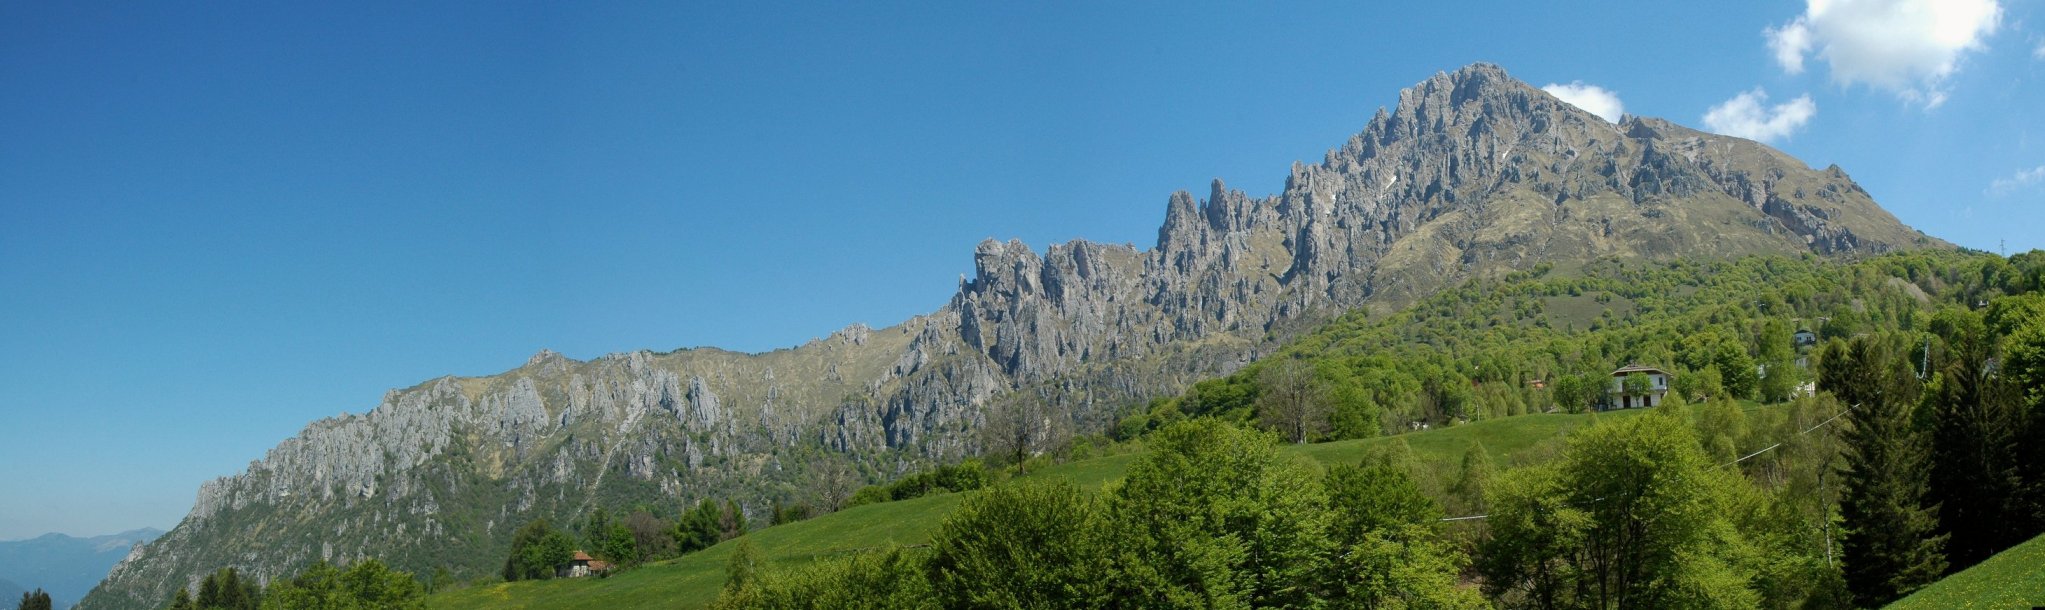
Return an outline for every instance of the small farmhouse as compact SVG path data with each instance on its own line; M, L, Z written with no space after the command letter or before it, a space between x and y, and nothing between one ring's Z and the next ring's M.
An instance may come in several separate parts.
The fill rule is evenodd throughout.
M582 577L605 572L610 567L608 563L594 558L582 551L576 551L569 562L557 568L557 577L566 578Z
M1606 403L1606 409L1618 409L1651 407L1660 405L1669 390L1669 374L1655 367L1630 364L1613 371L1610 375L1611 380L1608 392L1609 399ZM1648 382L1645 389L1630 393L1625 386L1625 379L1634 374L1644 375Z

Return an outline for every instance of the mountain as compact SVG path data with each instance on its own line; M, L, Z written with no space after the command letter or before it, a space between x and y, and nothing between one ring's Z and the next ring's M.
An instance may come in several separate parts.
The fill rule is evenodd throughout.
M160 537L164 532L150 527L113 534L83 538L53 533L31 539L0 542L0 604L10 604L19 599L22 591L40 587L51 595L56 607L64 608L81 599L106 576L112 567L129 556L134 547Z
M850 471L874 481L979 451L989 404L1009 394L1045 401L1082 429L1101 430L1135 405L1241 366L1288 338L1352 309L1390 310L1462 281L1546 264L1565 270L1604 257L1663 259L1769 253L1809 253L1846 257L1946 244L1903 226L1837 167L1818 170L1756 142L1707 134L1658 119L1630 117L1614 125L1481 63L1419 83L1318 164L1295 164L1280 194L1254 198L1215 181L1205 199L1172 193L1154 248L1074 241L1039 252L1020 242L985 241L974 252L975 271L937 311L882 330L856 325L794 348L749 355L710 348L613 354L584 363L544 350L517 369L489 377L444 377L390 393L370 412L317 421L239 474L206 483L184 522L117 568L81 607L93 609L154 606L207 571L231 565L265 578L280 576L308 562L376 556L413 571L444 565L474 576L492 573L514 529L534 517L572 523L592 507L679 506L708 497L737 499L757 515L775 502L808 500L828 473Z
M0 579L0 606L15 600L19 600L23 594L28 592L28 590L13 582L4 579Z

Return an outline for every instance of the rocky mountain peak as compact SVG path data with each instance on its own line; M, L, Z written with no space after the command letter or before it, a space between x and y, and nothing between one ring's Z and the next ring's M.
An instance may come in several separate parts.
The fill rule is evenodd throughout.
M550 349L543 348L530 357L526 362L524 366L537 366L563 360L567 360L566 357Z
M682 507L703 498L731 498L757 513L776 500L799 501L823 465L885 477L978 452L990 405L1008 395L1048 403L1080 430L1103 431L1133 406L1240 367L1325 319L1359 308L1392 309L1456 284L1551 262L1814 253L1848 255L1944 245L1898 223L1837 167L1820 171L1759 143L1700 132L1660 119L1629 117L1615 125L1516 79L1494 64L1477 64L1416 83L1318 164L1294 163L1280 193L1254 197L1214 179L1203 199L1183 190L1169 195L1155 248L1074 241L1037 251L1019 240L979 242L972 254L974 270L942 308L888 329L854 326L795 348L753 355L710 349L622 353L580 363L544 349L521 367L495 376L439 379L390 393L372 412L318 421L239 475L207 483L186 521L115 570L85 610L156 607L178 586L225 565L270 578L317 559L398 558L402 569L428 570L421 548L454 549L469 571L487 574L517 525L538 517L571 524L600 502L655 499Z

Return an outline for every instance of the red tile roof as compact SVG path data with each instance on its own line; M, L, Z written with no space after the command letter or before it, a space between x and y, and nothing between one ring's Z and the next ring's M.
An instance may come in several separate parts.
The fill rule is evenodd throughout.
M1649 373L1656 373L1667 374L1662 370L1656 367L1634 364L1630 364L1616 370L1611 373L1612 376L1620 376L1636 372Z

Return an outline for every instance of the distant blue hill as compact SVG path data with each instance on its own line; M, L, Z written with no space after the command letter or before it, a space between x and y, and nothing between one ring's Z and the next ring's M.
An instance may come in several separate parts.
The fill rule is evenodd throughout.
M5 579L0 579L0 608L4 608L16 604L26 590L15 583Z
M82 598L107 575L113 566L124 558L135 544L153 540L164 533L151 527L107 535L83 538L54 533L27 540L0 541L0 607L11 607L18 602L23 591L40 587L50 594L56 608L68 608Z

